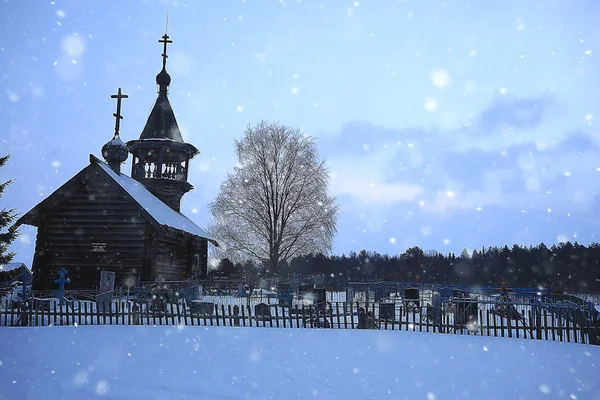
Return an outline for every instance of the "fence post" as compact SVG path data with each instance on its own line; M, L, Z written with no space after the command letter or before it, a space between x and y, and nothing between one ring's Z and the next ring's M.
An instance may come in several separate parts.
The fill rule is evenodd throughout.
M536 339L538 340L542 340L542 317L541 312L542 310L540 298L536 297L534 310L534 314L536 330Z

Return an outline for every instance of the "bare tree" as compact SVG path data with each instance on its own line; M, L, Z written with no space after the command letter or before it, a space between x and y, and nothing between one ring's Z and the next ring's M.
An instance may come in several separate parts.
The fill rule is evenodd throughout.
M286 126L263 121L254 127L248 127L243 138L235 143L238 165L221 186L220 194L210 206L213 219L210 230L212 234L221 240L223 245L219 255L228 257L234 261L252 259L265 265L275 274L281 265L295 256L318 252L327 253L331 251L333 239L337 231L337 217L339 209L334 198L328 196L329 174L318 154L314 139Z

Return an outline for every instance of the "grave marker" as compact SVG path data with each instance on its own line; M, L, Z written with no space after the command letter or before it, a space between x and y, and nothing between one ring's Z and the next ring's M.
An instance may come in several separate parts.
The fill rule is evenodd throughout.
M270 307L268 304L264 303L260 303L255 306L255 315L258 321L259 319L263 320L270 320L271 318L271 312Z
M195 301L193 301L190 306L190 310L191 312L196 313L203 316L212 316L214 312L215 306L215 304L211 302Z
M54 280L54 283L58 283L59 285L59 289L58 294L55 290L51 292L58 297L59 301L59 305L62 306L64 305L64 287L65 283L70 283L70 279L65 276L69 272L63 267L62 266L58 272L59 276L59 279Z
M380 303L379 306L379 316L380 320L394 322L395 320L395 304L393 303Z

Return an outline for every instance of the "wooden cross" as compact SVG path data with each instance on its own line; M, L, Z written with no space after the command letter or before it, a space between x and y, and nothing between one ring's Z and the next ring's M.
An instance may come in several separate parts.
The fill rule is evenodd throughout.
M167 46L169 43L173 43L173 41L168 39L170 38L166 32L162 37L162 40L157 41L160 43L163 43L163 55L162 53L163 61L163 69L166 68L166 61L168 57L167 52Z
M54 280L54 283L58 283L59 285L59 291L57 294L54 290L53 292L58 295L59 301L59 305L64 305L64 287L65 283L70 283L70 279L64 276L67 274L67 270L63 267L62 266L58 272L59 276L59 279Z
M18 295L22 297L24 301L26 298L27 292L26 287L26 283L28 276L26 269L27 268L23 268L22 270L22 274L21 278L22 282L22 293L18 293Z
M119 135L120 121L120 120L124 118L121 116L121 99L128 98L128 95L126 95L122 94L121 89L122 88L118 88L118 93L115 95L111 95L111 98L116 98L117 100L117 109L116 113L113 113L113 115L116 119L115 126L115 135Z

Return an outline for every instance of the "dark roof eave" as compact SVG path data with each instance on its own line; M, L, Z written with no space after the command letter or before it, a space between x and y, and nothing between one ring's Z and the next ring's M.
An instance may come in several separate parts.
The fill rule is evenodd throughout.
M175 141L171 139L165 138L148 138L144 139L129 140L125 143L131 153L138 149L153 148L166 147L185 152L191 158L201 153L195 146L189 143Z
M206 240L210 243L214 245L216 247L220 247L220 246L216 240L198 235L188 232L187 231L175 228L165 225L162 227L166 230L174 231L179 232L185 235L196 237Z

